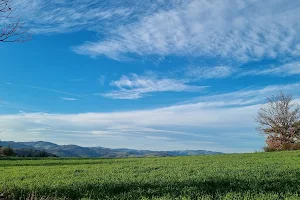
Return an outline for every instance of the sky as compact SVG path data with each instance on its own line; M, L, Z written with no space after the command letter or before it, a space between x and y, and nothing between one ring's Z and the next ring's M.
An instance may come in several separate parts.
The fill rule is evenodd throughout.
M173 150L198 149L233 153L262 151L264 144L264 138L256 129L257 125L254 119L261 105L265 103L267 98L282 91L293 95L296 101L300 102L300 0L168 0L145 0L141 1L127 0L13 0L14 13L21 18L32 37L28 42L20 43L0 44L0 118L1 140L25 141L48 141L60 144L75 144L83 146L100 146L112 148L124 148L158 150Z

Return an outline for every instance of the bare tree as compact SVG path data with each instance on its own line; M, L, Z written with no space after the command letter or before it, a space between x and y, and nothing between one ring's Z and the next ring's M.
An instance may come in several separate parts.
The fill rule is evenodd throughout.
M13 15L12 1L10 0L0 0L0 42L23 42L28 40L30 36L24 27L24 23L19 20L21 19Z
M300 144L300 106L293 101L292 95L288 95L281 92L280 94L267 99L267 104L263 105L259 111L256 120L259 125L258 129L264 134L268 136L266 142L269 148L275 150L280 150L296 148L294 144Z

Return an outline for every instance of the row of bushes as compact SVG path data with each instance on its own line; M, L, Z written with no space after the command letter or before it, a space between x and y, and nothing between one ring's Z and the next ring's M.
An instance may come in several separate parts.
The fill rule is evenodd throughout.
M52 154L50 154L44 150L26 149L15 149L8 147L0 147L0 157L16 157L14 156L21 157L56 157L56 155Z

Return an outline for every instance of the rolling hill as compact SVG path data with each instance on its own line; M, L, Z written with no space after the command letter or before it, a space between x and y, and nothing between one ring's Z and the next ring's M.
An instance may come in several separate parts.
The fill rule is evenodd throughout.
M27 149L44 150L49 153L61 157L74 157L107 158L134 157L140 157L163 156L181 156L198 155L217 154L221 154L221 152L217 152L202 150L190 150L168 151L156 151L144 150L126 149L122 148L118 149L113 149L101 147L83 147L75 145L59 145L49 142L40 141L34 142L23 142L5 141L1 141L0 146L8 146L15 149Z

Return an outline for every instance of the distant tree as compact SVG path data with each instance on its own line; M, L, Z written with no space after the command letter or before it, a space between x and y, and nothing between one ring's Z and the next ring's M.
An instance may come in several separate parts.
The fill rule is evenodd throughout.
M2 143L0 138L0 149L2 147ZM4 130L0 130L0 135L3 131L4 133ZM1 105L1 101L0 99L0 103Z
M12 0L0 0L0 42L23 42L28 40L30 36L26 30L23 25L25 25L21 21L19 17L13 15Z
M292 95L288 95L281 92L281 93L277 95L267 99L267 104L263 105L260 109L257 116L256 121L259 125L258 129L267 136L266 138L266 142L268 146L265 150L287 150L300 149L300 106L293 101Z
M48 153L43 149L44 150L42 150L38 153L37 153L36 157L49 157Z
M16 156L16 154L12 148L8 147L0 147L0 156Z

